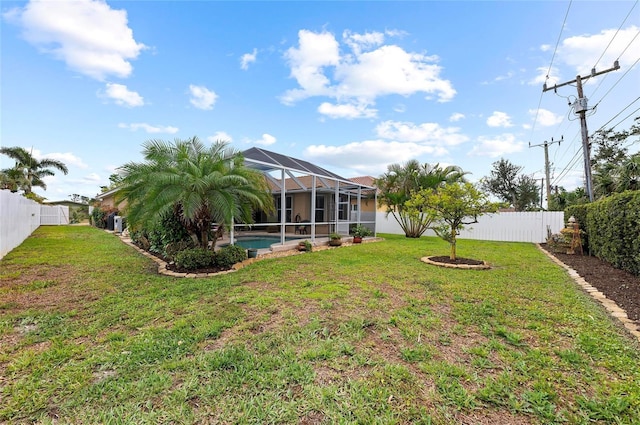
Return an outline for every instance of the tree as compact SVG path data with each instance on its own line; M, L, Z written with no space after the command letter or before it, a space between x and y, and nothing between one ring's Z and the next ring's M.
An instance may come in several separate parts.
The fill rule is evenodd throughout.
M185 140L176 139L173 144L159 140L150 140L143 144L144 163L127 163L119 169L122 173L121 189L117 193L118 202L126 200L127 222L134 228L153 224L158 218L176 212L195 243L204 248L208 248L212 222L230 226L235 222L251 223L253 211L258 208L270 212L275 206L264 175L259 171L246 167L241 153L228 147L227 143L218 141L207 149L197 137Z
M556 187L555 193L551 195L551 199L549 201L549 210L554 211L564 211L568 207L572 205L587 204L589 200L585 190L583 187L579 187L570 192L566 191L565 187Z
M386 215L391 214L405 232L406 237L418 238L429 228L432 218L418 209L405 207L405 203L415 194L424 189L435 189L446 183L463 181L465 173L461 168L454 166L448 166L443 168L438 164L432 166L426 163L421 165L417 160L411 160L403 164L393 164L388 166L388 171L375 180L375 184L379 191L378 200L379 205L386 206Z
M497 204L490 202L485 194L477 189L474 185L468 182L455 182L443 186L436 190L430 189L422 190L413 196L408 204L416 208L420 208L436 218L438 225L431 227L439 237L450 243L450 260L456 260L456 250L457 236L465 225L477 223L477 217L483 214L497 211Z
M13 168L3 170L3 174L10 177L11 181L10 185L13 191L23 190L26 196L31 193L34 186L40 187L46 191L46 186L42 178L55 175L51 168L61 171L66 175L68 172L66 165L60 161L46 158L39 160L33 157L31 153L22 147L1 147L0 152L16 161Z
M540 203L539 187L534 179L528 176L519 174L523 167L512 164L509 160L501 159L493 164L493 168L489 177L484 177L481 181L481 188L513 206L518 212L536 207Z
M597 199L626 190L637 190L640 173L638 169L638 153L629 156L627 146L629 138L640 135L640 117L636 117L630 129L617 132L612 129L600 130L594 133L591 139L594 154L591 161L592 165L594 188L594 194Z

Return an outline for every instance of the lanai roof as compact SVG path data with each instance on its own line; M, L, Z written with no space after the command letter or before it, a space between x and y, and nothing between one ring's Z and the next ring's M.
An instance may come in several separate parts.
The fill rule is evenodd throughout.
M350 180L309 162L259 148L254 147L242 152L245 161L251 163L252 167L267 173L271 171L284 169L292 172L296 172L328 179L355 186L362 186L369 189L371 186Z

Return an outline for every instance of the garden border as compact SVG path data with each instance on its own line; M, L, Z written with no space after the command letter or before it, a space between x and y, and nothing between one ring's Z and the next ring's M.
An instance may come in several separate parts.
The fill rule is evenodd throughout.
M542 248L540 244L536 244L539 250L545 254L553 261L564 268L572 279L586 292L594 299L600 303L612 317L619 320L627 331L640 342L640 330L638 326L635 322L628 318L627 313L612 300L608 298L599 290L590 284L573 269Z

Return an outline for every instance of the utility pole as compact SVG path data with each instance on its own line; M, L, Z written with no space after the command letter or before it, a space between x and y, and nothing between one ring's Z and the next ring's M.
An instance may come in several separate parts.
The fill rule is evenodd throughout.
M548 144L558 143L560 145L563 140L563 135L560 140L554 142L552 137L550 142L545 141L543 144L533 145L529 142L529 147L535 147L542 146L544 147L545 161L546 190L547 196L547 210L549 207L549 202L551 198L551 192L550 171L550 167L548 151ZM541 208L542 206L542 195L541 197Z
M594 67L591 71L591 74L583 77L579 75L573 80L551 87L547 87L546 82L543 86L543 92L551 90L557 91L557 88L574 83L576 83L578 96L577 100L573 104L575 112L580 115L581 130L583 147L585 178L586 190L588 194L590 203L594 200L592 184L590 153L590 147L586 119L586 112L588 109L587 98L584 97L583 91L582 82L590 78L620 69L618 60L616 60L613 67L603 71L597 72Z

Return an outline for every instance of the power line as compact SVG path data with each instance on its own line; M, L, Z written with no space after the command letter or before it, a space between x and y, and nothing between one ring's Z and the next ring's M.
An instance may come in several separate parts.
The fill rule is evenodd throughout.
M640 99L640 96L633 101L619 112L607 122L600 127L596 132L603 130L607 125L621 114L628 108ZM621 123L632 115L637 111L640 110L640 108L638 108L629 115L622 120ZM615 128L619 123L612 127L613 128Z
M560 30L548 69L545 78L545 85L549 79L549 75L551 72L553 62L555 58L564 28L566 24L567 18L572 4L572 0L570 0L564 18L563 23ZM543 95L544 91L540 96L537 108L536 109L536 113L532 127L530 139L534 132L536 126Z
M609 43L602 53L601 55L593 66L594 67L591 67L595 69L598 64L618 34L620 30L625 23L628 18L638 2L638 0L636 0L621 24L609 42Z

